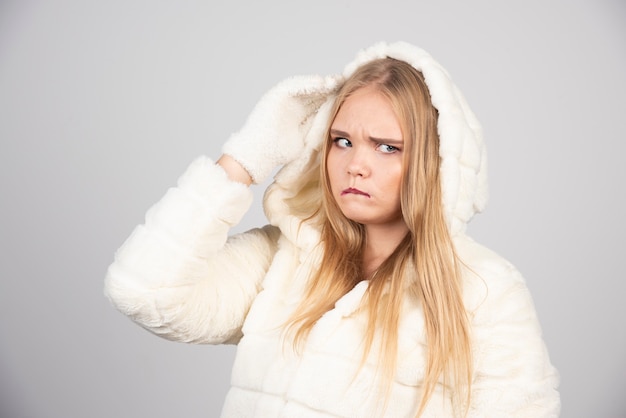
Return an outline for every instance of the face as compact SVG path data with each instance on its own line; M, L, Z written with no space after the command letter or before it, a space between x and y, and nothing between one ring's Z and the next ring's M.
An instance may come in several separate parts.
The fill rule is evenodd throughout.
M388 99L372 87L365 87L356 91L344 101L331 126L331 138L332 142L327 159L327 168L332 194L342 212L347 218L367 226L374 225L403 225L400 203L400 193L402 172L403 138L401 127Z

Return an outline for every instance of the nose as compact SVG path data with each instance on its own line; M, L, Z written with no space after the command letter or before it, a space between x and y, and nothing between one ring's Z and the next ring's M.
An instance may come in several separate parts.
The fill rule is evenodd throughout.
M352 176L359 177L368 177L371 171L370 168L370 163L367 154L363 148L357 148L355 147L348 162L347 169L347 173Z

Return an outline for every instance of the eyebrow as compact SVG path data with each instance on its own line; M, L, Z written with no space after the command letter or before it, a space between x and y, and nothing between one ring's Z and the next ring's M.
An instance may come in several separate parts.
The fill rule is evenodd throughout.
M369 140L373 142L378 143L390 145L402 145L404 141L403 140L387 138L380 138L369 136ZM350 135L346 132L339 130L335 129L331 129L330 132L333 135L344 137L349 139Z

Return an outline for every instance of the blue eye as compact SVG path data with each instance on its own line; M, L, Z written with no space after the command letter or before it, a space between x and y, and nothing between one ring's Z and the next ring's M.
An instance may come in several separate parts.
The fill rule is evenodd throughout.
M380 144L379 143L378 148L381 152L389 154L392 153L399 151L399 147L398 149L397 147L385 144Z
M343 148L351 147L352 145L350 141L348 139L339 137L340 138L337 138L333 139L333 141L338 147Z

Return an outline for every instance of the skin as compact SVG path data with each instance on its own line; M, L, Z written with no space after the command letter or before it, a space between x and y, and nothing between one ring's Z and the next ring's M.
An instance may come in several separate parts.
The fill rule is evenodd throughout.
M400 125L388 99L372 87L366 87L358 90L345 100L331 126L331 137L334 143L329 153L327 164L332 193L344 215L351 220L365 225L366 233L366 247L364 252L363 265L366 276L370 276L394 250L409 230L402 218L400 203L400 193L402 170L403 137ZM248 185L253 181L246 170L230 156L223 154L216 163L223 167L230 179Z
M230 180L237 182L242 183L248 186L252 183L252 178L244 168L235 160L231 156L223 154L218 160L217 164L221 166L225 171Z
M348 97L342 105L331 126L331 137L333 144L327 158L327 166L332 193L344 215L348 218L365 226L366 232L366 245L363 262L366 275L370 275L391 254L409 230L403 220L400 203L400 195L402 172L403 137L401 127L388 99L373 87L369 86L358 90Z

